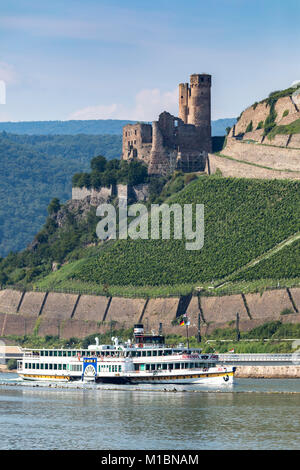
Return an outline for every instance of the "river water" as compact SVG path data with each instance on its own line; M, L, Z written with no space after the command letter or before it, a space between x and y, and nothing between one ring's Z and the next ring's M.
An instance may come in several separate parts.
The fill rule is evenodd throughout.
M177 449L209 450L222 449L300 449L300 379L235 379L235 384L210 387L206 386L173 386L121 386L70 384L55 386L47 384L35 384L21 382L16 375L1 373L0 378L0 449L94 449L103 450L126 449Z

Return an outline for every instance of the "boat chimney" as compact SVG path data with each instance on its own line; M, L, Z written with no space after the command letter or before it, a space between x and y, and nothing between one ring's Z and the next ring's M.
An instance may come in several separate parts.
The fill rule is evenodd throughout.
M134 327L134 333L135 341L136 343L140 343L144 342L142 340L144 336L144 329L143 324L135 324Z

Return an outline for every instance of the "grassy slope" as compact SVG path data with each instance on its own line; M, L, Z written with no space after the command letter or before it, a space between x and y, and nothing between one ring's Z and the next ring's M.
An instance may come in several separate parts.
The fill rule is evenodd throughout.
M100 293L108 289L111 294L119 285L129 293L137 294L145 291L145 286L151 286L151 293L161 291L162 286L170 286L165 288L169 293L178 291L183 292L200 283L206 285L233 272L300 229L300 183L289 181L274 181L201 177L172 198L172 202L181 203L201 203L205 205L205 241L203 249L199 251L185 251L185 242L177 240L127 240L117 241L98 255L66 266L37 283L40 288L96 288Z

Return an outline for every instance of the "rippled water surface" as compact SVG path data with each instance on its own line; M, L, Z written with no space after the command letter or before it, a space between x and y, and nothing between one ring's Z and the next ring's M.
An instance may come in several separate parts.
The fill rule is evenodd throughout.
M175 386L104 386L68 384L56 386L45 384L22 383L14 374L0 374L0 449L184 449L300 449L300 379L236 379L235 384L229 386L225 384L219 387L197 386L183 387Z

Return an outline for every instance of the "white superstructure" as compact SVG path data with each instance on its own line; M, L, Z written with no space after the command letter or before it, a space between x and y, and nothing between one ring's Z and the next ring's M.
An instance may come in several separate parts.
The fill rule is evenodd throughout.
M108 383L174 383L183 384L209 382L232 382L235 368L230 366L225 367L219 364L218 356L211 354L202 354L200 349L186 347L182 345L172 347L164 345L164 336L144 335L143 326L137 324L134 331L135 342L119 343L118 338L112 338L114 344L110 345L99 344L98 337L95 344L90 346L86 349L43 349L25 350L23 360L18 362L18 374L25 380L37 380L64 381L79 380Z

